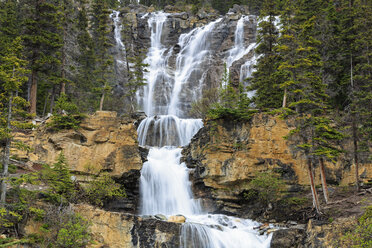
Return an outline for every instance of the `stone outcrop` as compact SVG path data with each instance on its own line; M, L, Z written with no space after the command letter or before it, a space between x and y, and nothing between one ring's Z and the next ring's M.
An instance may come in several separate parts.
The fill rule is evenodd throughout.
M179 247L180 224L163 221L153 218L143 218L126 213L110 212L95 208L88 205L76 205L73 209L91 222L91 230L95 243L92 247L128 248L137 247Z
M28 160L30 166L38 167L37 165L47 164L51 165L56 162L57 158L61 152L63 152L72 171L78 174L97 174L103 171L110 172L111 175L119 177L134 170L139 171L142 166L142 161L137 142L137 133L134 124L135 120L118 117L116 112L103 112L101 111L85 118L79 130L63 130L56 132L48 131L47 125L41 125L34 132L25 134L21 133L16 134L16 140L22 141L32 149L27 152L14 151L17 157L22 160Z
M241 214L243 196L249 182L257 173L269 170L278 172L288 185L288 191L295 191L308 185L307 167L305 158L299 153L294 152L293 146L286 140L282 138L290 132L291 125L282 119L261 114L256 114L250 122L244 123L239 123L227 120L219 120L212 122L207 122L205 127L198 132L189 145L183 152L184 160L189 168L193 168L192 178L195 192L199 198L212 199L205 201L206 206L218 211L234 214ZM347 185L354 182L354 167L346 157L335 164L330 163L326 164L327 179L329 184ZM372 164L360 164L360 172L366 181L372 180ZM320 178L319 167L315 171L317 185L320 184Z

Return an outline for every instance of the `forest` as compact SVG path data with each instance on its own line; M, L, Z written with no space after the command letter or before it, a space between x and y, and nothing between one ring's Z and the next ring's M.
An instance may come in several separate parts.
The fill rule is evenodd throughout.
M190 6L194 13L215 9L222 15L226 14L233 5L247 5L251 13L258 16L257 47L255 51L258 57L254 72L251 77L238 84L231 82L226 68L220 88L204 90L203 98L192 104L191 115L208 120L229 119L235 122L249 122L255 113L264 113L293 121L294 127L285 139L295 143L295 150L306 156L309 174L312 175L314 163L319 163L324 174L324 162L332 163L344 156L350 158L355 166L355 190L359 193L361 186L358 167L360 163L371 163L372 133L372 1L366 0L193 0L182 1L170 0L141 0L139 3L162 11L167 5ZM6 183L11 163L11 149L28 149L26 145L13 141L13 132L35 129L32 120L52 115L49 128L53 131L68 129L77 129L85 116L99 110L116 111L128 116L140 110L135 97L138 90L147 83L144 77L147 65L143 63L145 51L129 51L126 87L120 96L115 91L114 60L112 54L113 48L111 10L132 6L133 1L95 0L0 0L0 135L2 179L0 206L6 205ZM54 186L45 198L56 206L61 205L83 194L89 203L100 206L105 197L125 196L124 190L117 185L110 191L108 184L116 184L109 177L105 177L103 183L82 193L70 182L63 154L54 168L45 167L42 173L28 180L46 181ZM68 226L76 224L83 228L87 223L66 210L55 240L48 243L60 247L81 247L89 241L84 230L79 233L84 236L80 246L69 246L65 238ZM31 200L20 190L18 198L10 211L0 208L0 228L9 228L23 212L25 201ZM318 198L312 176L309 177L316 210L321 213ZM130 42L130 28L124 24L123 42ZM27 214L40 215L40 210L29 208ZM255 92L252 98L247 98L246 91ZM62 178L63 185L59 184L58 177ZM51 219L50 226L55 224Z

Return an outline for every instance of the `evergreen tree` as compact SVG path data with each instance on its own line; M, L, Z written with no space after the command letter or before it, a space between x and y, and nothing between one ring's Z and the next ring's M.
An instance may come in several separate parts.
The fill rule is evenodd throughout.
M286 90L285 96L283 102L283 108L286 108L289 114L296 116L295 124L296 128L290 132L290 136L297 138L297 149L305 155L308 165L308 171L313 197L313 201L317 212L321 213L313 176L313 163L316 156L322 156L331 151L326 149L327 142L320 142L321 138L325 139L326 136L324 130L328 130L330 121L324 116L328 96L325 92L326 86L322 80L321 75L321 69L322 63L318 48L321 43L315 37L316 32L315 25L316 16L306 19L302 14L301 4L296 11L297 15L294 18L288 11L286 18L288 18L283 27L283 31L279 47L283 57L279 70L282 70L287 79L283 84ZM287 107L286 100L286 94L290 100Z
M95 73L97 85L96 90L101 96L99 107L99 110L102 111L104 102L106 95L111 92L111 87L109 83L109 72L111 71L113 62L112 56L108 55L108 50L112 45L110 41L108 36L110 32L108 28L109 18L109 5L107 1L98 0L94 0L92 7L93 11L93 31L95 39L95 43L96 63Z
M261 12L257 39L259 44L255 52L261 56L258 60L256 67L256 71L253 73L249 90L254 90L255 94L252 99L252 100L256 106L261 109L272 108L277 108L281 106L281 100L284 94L280 91L279 86L282 81L282 77L278 70L278 66L280 59L280 55L275 51L275 47L278 41L279 33L275 24L277 21L276 19L279 13L276 8L276 0L266 0L263 4L264 6Z
M129 63L133 65L129 67L128 76L128 81L126 85L126 92L125 96L129 98L130 105L131 105L130 109L130 113L136 112L135 111L137 106L136 105L136 99L135 99L137 91L146 84L146 79L144 78L144 74L148 70L145 68L149 65L144 63L143 63L145 56L145 55L144 51L139 51L139 55L132 57L127 58L128 62Z
M78 33L77 39L79 51L80 53L77 58L78 67L75 69L77 70L76 83L72 85L72 89L70 95L72 96L72 100L79 106L79 110L87 112L92 112L96 110L98 105L97 103L99 100L95 93L93 89L97 86L95 82L95 63L96 65L95 47L92 35L89 32L89 23L87 10L83 4L78 14L77 21L77 27ZM81 101L81 97L85 99L85 101Z
M42 107L43 99L38 99L38 90L45 98L45 88L54 88L53 86L56 79L60 77L58 74L58 65L60 61L58 57L58 51L62 45L61 37L58 32L58 17L57 6L45 0L23 0L22 5L24 16L23 27L24 25L24 39L31 71L29 93L30 113L36 114L37 110L37 101L42 103L38 105ZM44 87L38 89L38 85L43 86ZM45 85L40 85L42 83Z
M26 73L29 73L25 68L27 63L22 57L23 48L22 41L19 37L12 41L4 45L6 46L0 55L0 87L1 91L0 98L0 140L5 141L4 154L2 165L3 165L1 191L0 203L4 204L6 199L6 190L7 186L6 179L8 175L8 168L10 160L10 149L12 145L12 130L18 127L22 127L22 123L15 118L25 117L23 109L27 104L25 100L17 95L21 87L27 80Z

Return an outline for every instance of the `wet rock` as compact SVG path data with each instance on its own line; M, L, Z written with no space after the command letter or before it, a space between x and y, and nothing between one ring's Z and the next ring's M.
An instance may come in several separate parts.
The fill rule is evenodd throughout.
M155 218L160 220L167 221L167 217L164 215L160 214L156 214L155 217Z
M186 221L186 217L182 215L177 215L175 216L171 216L168 218L168 222L181 223L185 223Z

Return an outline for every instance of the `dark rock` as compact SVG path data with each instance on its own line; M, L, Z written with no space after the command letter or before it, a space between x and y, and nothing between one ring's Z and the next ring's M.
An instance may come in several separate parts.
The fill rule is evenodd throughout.
M302 245L304 242L305 235L305 231L300 229L288 228L290 229L281 229L277 231L274 232L273 235L270 246L274 248L286 248L299 247L303 247Z
M115 178L115 181L120 184L125 188L126 197L122 199L115 199L106 203L104 206L105 209L111 211L121 211L130 213L134 214L137 212L139 200L139 186L140 170L131 170L125 173L119 178Z
M141 146L139 146L139 149L138 147L141 157L141 159L143 163L146 162L147 162L148 152L149 154L149 148Z

